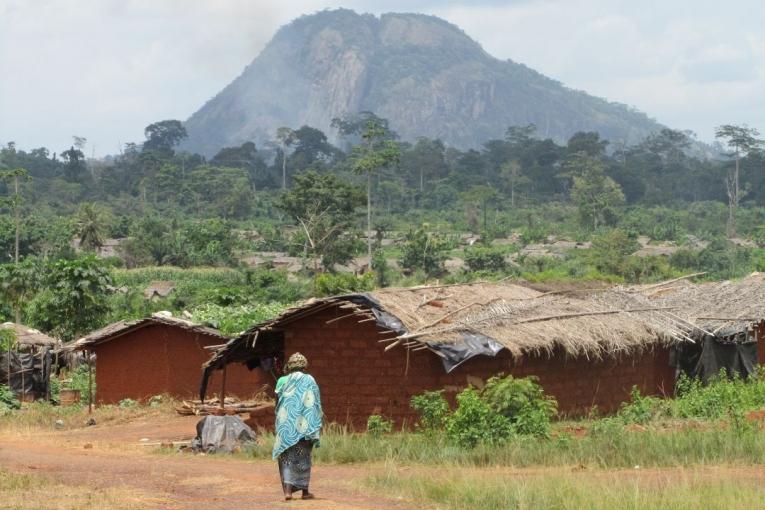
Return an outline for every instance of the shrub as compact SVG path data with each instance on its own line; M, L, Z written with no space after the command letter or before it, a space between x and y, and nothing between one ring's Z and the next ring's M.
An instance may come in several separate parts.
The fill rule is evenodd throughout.
M73 390L80 390L81 402L86 405L89 404L89 396L88 389L89 385L88 380L88 368L87 364L81 364L69 373L70 382L68 387ZM96 392L96 368L93 366L92 379L92 387L93 395L95 398Z
M663 401L659 398L650 396L643 396L637 386L633 386L631 390L631 403L623 403L619 412L619 416L625 423L632 424L644 424L649 422L659 415L663 411L662 406Z
M410 231L406 236L405 242L402 247L402 257L400 261L402 267L407 270L410 274L417 270L422 270L429 276L435 276L441 274L444 270L443 264L446 257L446 252L449 247L447 241L435 234L429 234L423 228L418 230Z
M483 400L475 389L468 387L457 395L457 409L449 418L446 428L447 437L458 446L465 448L473 448L479 444L494 445L504 443L512 434L513 428L511 422L504 416L494 411L487 402Z
M118 406L122 409L133 408L138 406L138 402L135 400L130 398L126 398L119 401Z
M392 432L392 422L386 419L379 415L369 415L367 423L367 433L373 437L378 438L384 434Z
M443 429L447 422L450 410L449 406L443 395L443 390L438 391L429 391L422 394L413 396L410 402L411 406L418 414L420 418L419 423L420 429L429 432Z
M489 379L482 393L482 397L493 411L508 419L516 433L544 437L549 437L551 420L557 413L557 403L553 397L547 396L535 377L515 378L511 375L505 376L499 375Z
M472 271L501 271L505 269L506 263L503 250L497 248L479 247L472 247L465 250L464 259L468 267Z
M21 408L20 403L17 399L15 395L10 389L7 385L0 385L0 416L8 414L12 411Z
M316 276L314 281L315 285L315 294L318 296L329 296L354 292L361 292L371 290L374 286L374 277L373 273L369 273L359 276L349 273L324 273Z

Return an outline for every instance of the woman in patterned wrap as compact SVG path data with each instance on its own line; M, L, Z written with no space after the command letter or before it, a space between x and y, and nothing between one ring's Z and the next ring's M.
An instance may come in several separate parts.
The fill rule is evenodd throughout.
M276 435L272 458L278 459L279 472L286 501L291 499L294 491L302 490L302 499L313 499L314 495L309 490L312 448L319 446L319 437L322 424L322 413L319 389L313 377L305 372L308 365L307 359L301 353L295 353L289 357L285 367L285 375L277 381L276 392L278 400L275 410L276 418L275 425Z

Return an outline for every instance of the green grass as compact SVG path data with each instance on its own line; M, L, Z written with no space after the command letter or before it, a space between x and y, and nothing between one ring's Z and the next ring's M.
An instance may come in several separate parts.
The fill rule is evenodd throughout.
M730 474L725 479L713 480L697 473L650 473L645 476L629 473L559 473L531 475L485 471L450 470L445 473L404 473L389 466L383 474L370 476L365 482L365 486L388 496L398 497L422 504L431 504L442 509L498 510L553 509L560 510L599 509L646 510L664 509L675 510L761 508L765 499L765 489L753 480L741 480Z
M475 467L498 466L518 467L583 465L594 468L631 468L636 465L648 467L670 467L730 464L749 465L765 463L765 435L758 426L731 427L725 423L680 422L670 427L625 427L614 418L594 422L577 424L590 428L586 436L577 438L567 433L562 424L556 425L552 439L541 439L530 437L517 437L498 447L479 446L473 449L460 448L451 444L441 435L427 435L415 433L394 433L376 438L366 434L352 434L338 427L331 427L322 435L320 448L315 450L315 460L320 463L345 464L386 461L409 465L433 465ZM274 438L266 433L252 454L257 458L269 458Z

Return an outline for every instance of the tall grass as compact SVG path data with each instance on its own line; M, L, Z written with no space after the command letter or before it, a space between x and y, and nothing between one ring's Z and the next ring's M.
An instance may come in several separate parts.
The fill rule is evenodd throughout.
M705 476L691 472L682 474L649 473L645 476L620 473L608 473L579 475L573 473L563 474L523 475L482 471L473 473L462 470L452 470L445 473L401 473L390 467L383 474L373 475L366 480L366 486L384 493L423 503L435 504L438 508L482 510L542 509L571 510L589 509L652 510L656 509L677 510L752 508L761 508L765 499L765 489L751 481L741 481L731 476L725 480L710 480Z
M688 422L676 429L650 428L630 429L614 419L606 419L593 423L585 437L576 437L569 434L559 426L551 439L518 436L501 446L478 446L472 449L456 447L440 434L397 433L375 437L365 434L352 434L338 427L330 427L321 438L321 447L314 451L314 459L320 463L342 464L385 461L410 465L436 465L471 467L505 466L512 467L555 466L574 466L581 465L597 468L631 468L636 465L648 467L673 467L699 465L739 464L748 465L765 463L765 434L754 424L735 426L724 423L710 424ZM270 458L273 436L264 435L252 454L257 458Z

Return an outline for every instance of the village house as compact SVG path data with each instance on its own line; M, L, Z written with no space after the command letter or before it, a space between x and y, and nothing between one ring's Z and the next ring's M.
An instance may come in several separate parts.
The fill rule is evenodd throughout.
M584 414L596 407L601 412L612 412L629 399L631 388L638 387L642 394L672 396L684 346L690 351L708 350L700 340L706 335L712 345L725 345L725 338L713 336L728 327L738 328L740 348L754 349L754 363L765 361L765 351L757 325L765 315L761 298L747 309L725 309L724 299L738 293L736 303L747 302L743 283L735 289L718 285L695 285L683 281L628 289L605 289L588 292L541 292L513 284L476 284L394 289L311 300L249 330L214 353L205 366L201 390L203 396L214 374L246 362L250 367L272 359L277 365L295 351L305 354L309 361L309 370L320 386L327 420L362 428L370 414L381 414L403 427L415 420L409 398L424 391L444 389L451 397L469 384L480 388L490 376L502 373L517 376L537 376L545 391L556 398L562 415ZM750 293L761 293L762 281L750 289ZM738 358L738 346L728 358Z
M215 329L170 316L166 313L159 313L146 318L129 321L120 321L93 332L78 340L67 348L96 354L95 384L96 388L95 402L101 404L113 404L127 398L144 401L155 395L167 394L180 399L190 399L198 393L200 368L210 355L210 348L223 344L229 339ZM252 371L240 364L226 372L226 394L245 398L257 392L265 384L273 384L273 377L260 370ZM220 379L216 378L215 383L220 384Z

